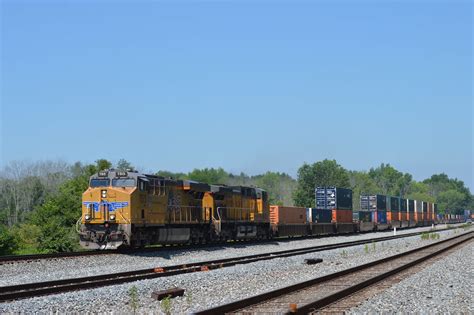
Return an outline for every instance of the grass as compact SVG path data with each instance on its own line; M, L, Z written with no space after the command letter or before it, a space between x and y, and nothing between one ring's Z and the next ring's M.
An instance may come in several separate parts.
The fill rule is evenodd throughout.
M463 224L459 227L462 228L465 230L466 230L472 227L472 224L466 223L464 224Z
M436 240L440 239L440 234L438 233L423 232L421 235L421 239L424 240Z
M171 314L172 305L172 301L170 296L168 296L161 300L160 305L161 308L164 314L169 315Z
M189 305L193 304L192 303L192 293L190 292L186 292L186 303Z
M136 286L132 286L129 290L128 292L129 298L129 304L132 309L134 315L135 314L138 308L138 291Z

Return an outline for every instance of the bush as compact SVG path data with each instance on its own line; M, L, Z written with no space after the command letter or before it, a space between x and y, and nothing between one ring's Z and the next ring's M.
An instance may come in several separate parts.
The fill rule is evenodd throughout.
M39 239L41 235L41 230L38 226L31 224L26 223L12 228L11 233L14 238L17 245L17 250L14 252L17 254L25 254L40 253L39 244Z
M13 253L17 246L15 239L6 226L0 225L0 255L7 255Z
M39 240L39 250L46 253L65 252L69 252L74 251L79 249L79 241L77 233L74 227L69 227L58 224L57 220L53 219L49 223L42 227L41 228L41 234Z

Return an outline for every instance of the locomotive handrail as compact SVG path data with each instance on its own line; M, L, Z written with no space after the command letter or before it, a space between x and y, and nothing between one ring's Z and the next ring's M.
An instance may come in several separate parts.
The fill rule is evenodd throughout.
M81 215L76 222L76 231L79 235L80 234L80 230L79 227L78 227L81 222L82 218L82 215Z
M118 213L120 216L126 223L131 224L131 221L124 217L123 213L123 209L121 209L118 211L115 212Z
M213 222L214 224L214 221L217 221L217 227L216 229L219 235L221 232L221 223L222 219L221 221L220 209L223 207L217 207L216 211L218 218L218 220L215 220L213 215L212 217Z
M219 210L221 209L226 210L240 210L239 220L249 220L250 218L250 213L252 210L256 210L253 208L249 208L231 207L218 207L218 215L220 220L222 220L222 217ZM246 216L244 218L242 214L243 212L244 211L248 211ZM226 217L225 220L232 221L238 221L235 219L230 219ZM237 217L237 216L238 215L234 216Z

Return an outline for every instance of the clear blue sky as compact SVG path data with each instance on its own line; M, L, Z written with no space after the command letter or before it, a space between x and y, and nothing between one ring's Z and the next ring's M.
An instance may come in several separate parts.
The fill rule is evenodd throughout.
M326 158L335 159L348 169L366 170L383 162L392 164L399 170L412 173L418 181L441 171L465 181L473 191L473 119L472 1L392 1L381 4L377 1L307 1L213 1L209 2L165 1L116 2L112 1L54 1L41 3L3 0L2 5L1 61L2 89L1 167L12 160L59 159L90 162L103 157L114 161L124 158L147 170L189 171L194 168L222 167L229 171L254 174L270 170L287 172L294 176L303 162L313 162Z

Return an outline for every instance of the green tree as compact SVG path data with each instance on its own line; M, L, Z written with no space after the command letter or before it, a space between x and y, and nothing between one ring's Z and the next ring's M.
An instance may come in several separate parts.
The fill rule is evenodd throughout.
M287 174L283 173L275 172L266 172L265 174L252 177L255 183L255 186L262 188L268 192L269 197L269 201L271 204L284 205L291 206L293 203L291 199L291 195L296 186L296 181Z
M297 187L293 196L295 205L305 207L313 207L315 203L315 188L319 186L323 187L334 186L344 188L350 188L348 172L334 160L328 160L327 159L310 165L305 163L299 168L298 172Z
M349 171L349 181L350 187L353 192L353 209L360 209L360 195L367 194L375 194L379 192L377 186L374 181L369 175L368 173L359 171Z
M132 164L128 161L124 159L120 159L117 164L116 169L120 171L133 170L134 168Z
M187 175L188 179L204 183L213 184L223 184L228 181L227 180L229 175L221 168L206 168L202 169L195 169Z
M170 171L162 170L161 170L157 172L156 171L155 175L160 176L167 178L180 179L184 179L187 177L186 174L182 173L175 173Z
M437 201L439 204L439 209L444 210L446 213L459 214L466 208L466 195L454 189L449 190L440 192L438 196Z
M103 171L101 170L111 169L112 167L112 163L109 161L105 159L99 159L95 161L97 167L97 171Z
M75 225L78 219L81 215L82 193L87 189L89 177L96 172L97 168L93 166L90 165L83 167L80 175L64 183L60 188L58 194L49 198L32 216L30 222L40 228L40 233L38 237L39 251L44 252L55 252L70 251L78 248L78 244L77 234L75 231Z
M372 178L379 189L379 193L384 195L403 196L409 191L410 184L412 180L412 176L409 174L404 174L394 168L389 164L382 163L379 167L370 169L368 174Z

